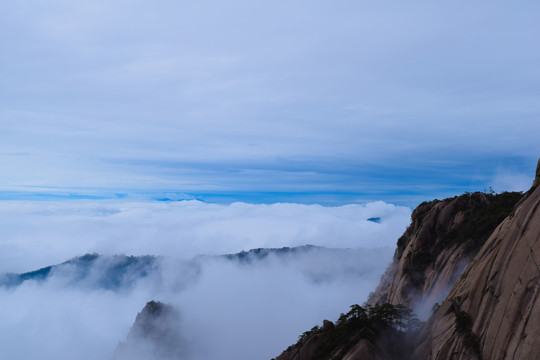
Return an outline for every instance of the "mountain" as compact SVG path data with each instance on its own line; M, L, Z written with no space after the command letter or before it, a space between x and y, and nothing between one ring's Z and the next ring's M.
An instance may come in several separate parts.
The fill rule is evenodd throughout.
M523 194L516 192L496 194L475 192L462 195L440 201L436 200L420 204L411 214L411 223L403 235L399 238L393 261L382 278L380 284L368 300L369 304L385 303L402 304L413 309L424 318L429 316L432 305L443 300L454 283L499 223L509 215Z
M152 300L147 303L140 313L137 314L135 321L127 337L126 341L119 344L112 359L115 360L132 360L136 359L147 360L172 360L181 359L185 351L180 329L180 317L179 313L173 306Z
M375 284L384 268L384 263L391 259L391 249L335 249L306 245L306 246L279 248L274 249L260 248L237 253L217 256L199 256L193 260L201 265L201 281L204 282L209 271L215 271L216 267L223 273L233 277L239 277L250 281L240 284L241 288L227 286L227 284L236 282L220 276L219 291L204 291L203 295L217 302L229 303L233 301L241 304L246 303L245 310L236 313L240 316L251 317L249 313L255 311L267 312L273 316L282 316L275 312L275 308L284 309L263 302L264 308L247 303L252 296L250 288L284 289L292 292L299 288L295 285L301 284L306 292L315 287L318 294L329 289L342 289L348 285L352 286L367 281L371 284ZM201 359L207 343L218 343L224 340L206 340L191 345L191 358ZM382 332L391 332L384 322L378 319L380 314L372 313L373 331ZM208 308L200 320L203 325L205 320L212 313L212 321L228 317L213 313L218 309L224 308L220 304ZM270 333L271 325L261 322L253 332L263 334ZM189 321L181 325L196 331L200 331L192 312L187 314L193 326L186 325ZM230 330L225 330L227 337L239 332L237 324L232 322ZM153 292L146 300L157 297L172 299L161 292ZM188 299L191 295L187 293L175 293L174 299ZM261 284L253 284L250 279L238 274L242 273L255 274L254 280ZM180 276L177 272L168 269L168 278ZM296 287L282 287L272 283L294 284ZM224 307L225 311L238 305L231 304ZM184 337L193 339L193 335L184 333ZM255 318L265 319L267 317L254 314ZM215 324L217 328L225 326L225 323ZM180 310L184 312L190 307L183 306ZM287 276L293 277L295 281L289 282ZM262 337L258 341L265 342L269 340ZM295 302L295 295L291 294L291 301ZM381 264L382 253L386 261ZM289 301L286 294L282 301ZM238 319L238 323L245 323L243 319ZM234 340L241 344L241 338ZM202 304L208 299L200 299ZM211 334L215 332L211 330L207 332ZM342 327L336 327L339 332ZM192 349L198 347L197 352Z
M12 273L0 275L0 286L9 288L18 286L27 281L45 282L54 277L60 280L67 285L72 286L85 286L110 290L117 290L132 287L137 280L144 278L157 271L159 265L158 260L155 256L128 256L124 255L106 256L95 254L87 254L85 255L73 258L60 264L49 266L32 271L19 274Z
M533 186L525 195L513 212L496 229L463 273L441 305L422 330L421 342L415 353L415 359L489 359L494 360L505 359L539 359L540 344L540 172L540 161L539 161Z
M302 335L298 343L285 350L276 360L329 360L333 359L356 360L394 359L397 351L399 359L430 360L453 359L457 360L474 359L482 360L539 359L540 342L540 159L533 186L526 194L510 193L494 194L474 193L443 200L437 200L421 204L412 213L410 225L398 242L393 261L383 276L379 285L362 309L369 315L373 308L413 308L421 316L428 319L419 329L403 329L394 326L393 337L389 344L388 332L375 332L371 323L362 323L341 333L339 340L327 341L347 314L342 314L335 325L327 320L322 330L317 327Z
M313 251L339 251L342 249L330 249L318 246L310 245L305 245L296 247L270 248L257 248L246 251L242 251L238 253L221 255L224 258L228 260L237 261L241 263L250 264L256 261L264 259L270 256L285 257L289 257L300 254Z
M0 274L0 287L9 288L17 287L28 281L42 283L54 280L63 286L116 291L132 289L140 281L149 280L155 288L172 287L179 289L185 287L197 280L203 268L211 262L223 261L237 264L241 266L263 265L271 261L277 261L284 266L289 266L316 283L339 280L346 276L353 277L361 277L374 267L377 260L382 253L390 255L388 249L381 248L363 249L336 249L310 245L295 247L271 248L261 248L224 255L202 255L189 260L174 259L161 256L139 256L86 254L61 263L18 274L12 273ZM357 261L360 257L364 261Z
M328 320L324 320L322 327L316 326L302 334L299 338L298 342L287 349L279 356L272 360L316 360L335 359L394 360L402 360L404 354L409 354L414 350L411 345L413 337L417 334L421 322L413 315L411 310L404 306L385 303L385 304L363 307L356 304L351 306L349 312L341 315L335 324Z
M332 248L310 245L304 245L295 247L271 248L258 248L233 254L221 255L218 259L234 262L242 266L247 266L276 261L284 266L293 267L304 276L316 283L320 283L336 281L341 281L345 279L361 278L373 272L374 268L380 267L380 257L386 255L390 258L391 248L360 248L356 249L344 248Z

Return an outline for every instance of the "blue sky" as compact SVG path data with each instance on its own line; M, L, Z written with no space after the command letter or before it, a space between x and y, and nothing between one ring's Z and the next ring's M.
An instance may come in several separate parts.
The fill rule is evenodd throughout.
M511 5L502 1L456 2L278 1L259 3L244 1L202 1L195 4L181 1L107 1L77 2L59 0L51 1L5 1L0 4L0 37L3 49L0 58L0 199L114 197L195 198L206 201L295 202L338 204L379 200L412 206L424 200L478 190L524 190L530 185L540 150L540 50L538 46L540 3L531 0Z

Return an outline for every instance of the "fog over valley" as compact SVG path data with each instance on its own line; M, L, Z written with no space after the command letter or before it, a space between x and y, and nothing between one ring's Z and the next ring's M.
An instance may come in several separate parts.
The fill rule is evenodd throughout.
M409 223L410 209L380 202L336 207L290 204L254 205L239 203L220 205L191 201L169 202L132 202L112 201L16 202L2 202L2 223L5 233L1 240L2 268L0 280L1 344L4 353L19 359L33 359L44 354L53 358L110 359L119 343L125 340L137 314L149 300L155 300L173 305L179 312L179 329L185 359L269 359L294 342L299 334L326 318L334 320L353 303L361 303L375 287L392 256L396 240Z

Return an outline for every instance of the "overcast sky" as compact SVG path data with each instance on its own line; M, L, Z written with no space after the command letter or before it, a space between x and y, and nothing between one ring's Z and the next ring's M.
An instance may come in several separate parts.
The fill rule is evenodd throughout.
M179 193L210 201L222 201L352 203L378 199L412 206L424 200L493 187L496 191L528 189L540 151L540 46L539 1L504 2L500 1L453 2L309 1L131 1L8 0L0 2L0 197L6 199L35 197L39 194L110 196L117 194Z
M397 240L409 223L411 209L422 201L478 190L526 190L531 184L540 149L540 1L435 1L287 0L260 1L104 0L1 0L0 5L0 255L0 272L22 272L53 264L87 252L165 255L187 259L198 254L222 254L259 247L297 246L306 244L380 251L376 256L367 253L377 266L350 283L338 281L320 286L308 281L295 269L271 263L247 271L230 266L211 266L189 292L158 297L143 285L129 294L61 288L53 284L28 284L13 290L0 290L0 341L4 353L18 359L33 359L42 354L84 359L105 358L126 335L138 311L151 298L178 304L188 336L209 341L200 346L239 359L276 356L303 332L326 318L334 319L352 303L361 303L380 278ZM272 331L271 341L258 345L265 327ZM148 199L197 200L203 201L159 202ZM199 351L196 358L218 358ZM366 220L380 216L381 223ZM235 355L247 347L244 357Z

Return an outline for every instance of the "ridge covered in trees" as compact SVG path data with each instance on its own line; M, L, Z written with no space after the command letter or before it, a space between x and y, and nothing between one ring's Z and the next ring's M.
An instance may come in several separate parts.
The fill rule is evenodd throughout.
M412 310L401 304L396 305L388 303L374 305L366 304L362 306L357 304L351 305L349 312L341 314L335 324L325 319L322 327L316 326L300 335L297 343L289 347L285 352L291 352L304 346L310 341L317 341L317 348L312 360L321 360L335 357L339 359L339 354L332 354L338 348L344 353L364 338L376 347L382 339L390 340L384 346L389 355L403 356L413 351L406 340L418 332L423 323L416 317Z

